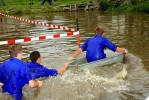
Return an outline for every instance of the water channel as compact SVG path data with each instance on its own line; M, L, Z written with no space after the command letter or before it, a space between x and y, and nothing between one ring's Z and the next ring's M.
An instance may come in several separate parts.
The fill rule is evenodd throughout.
M68 26L66 27L76 28L76 16L79 20L79 25L81 37L81 44L88 38L94 35L94 28L99 25L103 26L105 30L104 36L108 38L119 47L124 47L128 49L130 53L126 57L126 63L119 63L107 66L97 68L90 70L78 70L78 68L70 68L62 75L55 77L50 77L43 80L43 86L40 88L32 89L25 85L24 92L25 100L145 100L149 95L149 32L149 14L141 13L102 13L98 11L83 11L81 12L55 12L46 14L30 15L26 15L16 16L22 18L49 23L55 25ZM37 50L41 52L42 58L42 64L49 68L58 68L62 67L67 58L71 56L76 49L78 48L77 43L77 36L70 37L65 37L56 39L52 39L41 41L35 41L27 43L20 43L23 47L23 60L27 62L30 52ZM52 34L59 33L64 33L68 32L60 29L56 29L38 25L32 24L27 23L13 19L5 17L3 17L0 26L0 40L2 41L12 39L21 39L27 37L34 37L44 35L48 36ZM2 62L9 58L8 49L9 45L0 45L0 62ZM128 74L124 80L114 78L115 74L121 71L124 65L127 66L127 70ZM0 100L10 100L9 96L0 92Z

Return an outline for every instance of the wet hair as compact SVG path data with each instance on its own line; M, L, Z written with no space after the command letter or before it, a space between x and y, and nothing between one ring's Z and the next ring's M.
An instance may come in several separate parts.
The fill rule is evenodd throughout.
M40 59L40 55L39 51L33 51L32 53L31 51L30 58L31 62L36 62L39 57Z
M13 57L17 57L18 54L22 52L22 48L20 44L14 44L10 46L9 49L10 58Z
M104 31L104 29L100 26L99 26L95 28L95 34L99 34L102 35Z

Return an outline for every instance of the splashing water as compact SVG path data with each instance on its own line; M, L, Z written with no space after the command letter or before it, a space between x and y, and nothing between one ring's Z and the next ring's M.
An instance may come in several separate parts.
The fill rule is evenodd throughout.
M76 83L80 83L80 84L85 82L86 83L90 83L90 87L95 87L99 86L102 87L108 91L111 92L115 90L128 90L127 86L130 84L128 83L123 80L119 80L112 78L105 77L99 76L95 75L97 74L93 74L88 70L83 71L85 72L79 72L75 74L74 73L73 74L70 70L66 72L61 78L63 82L68 84L72 84L72 85ZM110 88L108 87L107 89L106 85L107 87L109 84Z
M122 71L118 72L115 77L115 78L120 79L125 79L127 75L126 65L124 65Z

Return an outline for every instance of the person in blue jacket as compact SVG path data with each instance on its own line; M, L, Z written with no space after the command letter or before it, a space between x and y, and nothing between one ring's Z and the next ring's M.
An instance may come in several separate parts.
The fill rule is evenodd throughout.
M129 51L123 48L118 47L114 44L108 39L102 36L104 31L102 27L101 26L97 26L99 27L95 28L95 36L87 39L83 45L79 48L77 49L79 50L75 51L73 55L70 59L71 60L75 59L82 51L86 51L86 57L88 62L90 62L98 60L105 58L106 58L106 54L104 53L104 49L107 48L115 52L115 51L119 52L123 52L127 54L128 52Z
M23 62L21 59L23 54L22 53L22 46L21 48L20 44L13 44L15 45L11 45L9 49L10 59L7 60L1 64L0 68L1 74L1 78L0 80L3 84L2 88L3 92L7 92L8 93L12 96L14 100L22 100L22 95L23 97L22 90L22 89L25 84L29 84L29 86L33 88L36 87L40 87L42 85L42 81L37 81L37 82L33 80L32 81L31 75L29 71L29 67L28 69L26 62Z
M64 66L62 68L58 69L49 69L40 64L41 62L41 56L39 51L33 51L32 53L31 51L30 57L29 57L31 61L32 62L28 62L28 66L31 74L32 79L36 79L42 77L57 76L58 74L62 74L67 68L68 64L66 63L64 63Z

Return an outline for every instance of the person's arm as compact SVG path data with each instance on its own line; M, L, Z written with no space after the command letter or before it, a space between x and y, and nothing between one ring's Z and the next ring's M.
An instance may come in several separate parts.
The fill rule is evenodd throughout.
M53 76L57 76L58 74L62 74L67 68L68 67L68 63L64 63L64 66L62 68L56 69L49 69L41 65L40 64L40 68L41 70L39 71L43 73L39 76L41 77L46 77Z
M126 54L128 53L128 50L123 48L118 47L109 40L107 38L104 40L106 40L105 44L107 48L108 47L110 50L118 52L122 52Z
M29 82L29 86L33 88L36 87L41 87L42 85L42 81L37 81L37 82L33 80L30 80Z
M64 66L62 68L58 69L58 74L62 74L67 68L68 67L68 63L64 63Z
M128 54L128 50L123 48L117 47L116 50L118 52L122 52L126 54Z
M72 58L71 56L69 60L74 60L82 51L86 51L87 50L87 46L88 42L90 39L89 37L85 42L85 44L84 42L82 46L79 46L81 47L77 49L72 56Z
M76 58L82 51L81 47L80 49L79 47L78 50L74 52L73 57L72 55L72 60Z

